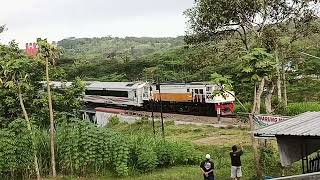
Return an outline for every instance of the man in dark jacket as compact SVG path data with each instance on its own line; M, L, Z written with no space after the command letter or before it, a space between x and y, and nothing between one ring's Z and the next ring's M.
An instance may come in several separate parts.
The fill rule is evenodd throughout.
M200 165L202 173L203 173L204 179L205 180L214 180L214 172L213 174L214 167L214 163L211 161L210 156L209 154L206 154L206 159L203 161L202 161Z
M240 180L240 179L242 176L241 165L241 161L240 157L243 153L243 149L241 145L240 146L240 151L235 144L232 148L232 152L230 152L231 164L231 179L234 180Z

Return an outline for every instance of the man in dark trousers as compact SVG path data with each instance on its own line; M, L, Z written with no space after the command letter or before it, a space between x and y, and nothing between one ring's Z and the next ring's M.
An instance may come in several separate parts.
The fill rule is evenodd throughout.
M231 164L231 179L234 180L240 180L241 176L242 178L241 164L241 160L240 158L243 153L243 149L241 145L239 145L240 147L240 151L235 144L232 148L232 152L230 152Z
M214 172L213 174L214 167L214 163L211 161L210 156L209 154L206 154L206 159L203 161L202 161L200 165L202 173L203 173L204 179L205 180L214 180Z

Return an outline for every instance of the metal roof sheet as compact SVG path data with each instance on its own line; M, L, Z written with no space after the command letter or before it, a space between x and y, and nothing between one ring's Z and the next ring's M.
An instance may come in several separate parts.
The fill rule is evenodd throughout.
M269 126L258 130L254 131L255 136L274 136L281 135L302 136L320 136L320 112L308 112L304 113L289 119Z

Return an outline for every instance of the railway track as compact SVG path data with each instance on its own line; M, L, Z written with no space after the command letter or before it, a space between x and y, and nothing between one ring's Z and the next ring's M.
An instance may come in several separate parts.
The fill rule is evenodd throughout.
M224 124L237 125L241 122L234 116L221 117L219 122L217 117L213 116L197 115L188 113L188 114L184 113L167 112L163 113L163 118L166 120L180 121L187 122L195 123L210 124L220 124L218 123ZM100 107L93 107L90 109L99 108L106 108L112 111L110 113L124 114L130 116L134 116L151 118L152 116L152 112L138 109L134 109L126 107L110 106L102 106L104 107L98 106ZM160 112L153 112L154 116L154 118L158 120L161 116Z
M187 114L189 115L184 114L170 113L163 113L163 118L167 120L179 121L190 122L198 123L211 124L218 124L219 122L217 117L209 116L203 116L193 115ZM135 116L152 118L152 112L146 111L141 111L131 110L127 110L125 114ZM231 125L239 124L239 120L234 116L230 116L226 117L221 117L220 119L220 123L227 124L233 124ZM154 118L156 119L160 119L160 115L161 116L159 112L154 112Z

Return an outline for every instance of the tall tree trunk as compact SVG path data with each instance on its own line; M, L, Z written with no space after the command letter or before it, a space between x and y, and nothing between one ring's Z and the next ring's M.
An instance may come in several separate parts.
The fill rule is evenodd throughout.
M251 137L252 147L254 151L254 157L256 170L256 174L259 180L262 180L262 174L260 168L260 162L259 164L260 159L258 151L258 149L256 141L254 137L254 128L253 115L254 115L256 110L257 94L257 88L255 83L254 90L254 101L252 109L250 114L249 115L250 134Z
M277 83L277 93L278 101L280 102L282 101L281 86L281 82L280 67L279 68L280 64L278 56L278 52L276 50L275 52L274 55L275 53L276 63L276 67Z
M31 137L33 152L34 160L34 164L37 177L37 180L40 180L41 178L40 172L39 169L37 154L35 144L35 139L34 134L31 127L31 123L30 121L26 110L24 104L20 87L18 84L18 95L20 103L21 108L23 112L24 117L27 123L27 128L30 133Z
M51 156L51 160L52 176L55 177L56 177L56 173L55 152L55 144L54 142L55 138L54 121L53 112L52 103L50 87L49 74L49 66L48 57L46 57L46 78L47 84L48 102L49 107L50 121L50 142Z
M271 81L271 85L269 85L267 90L267 94L265 98L266 113L269 114L273 113L272 112L272 96L275 88L275 84Z
M282 75L283 81L283 95L285 108L287 108L288 104L287 93L287 88L286 73L284 69L283 70L283 77Z
M260 112L261 102L261 98L264 88L265 81L266 77L263 77L260 82L258 89L257 89L255 98L256 100L256 104L254 112L255 113L259 114Z

